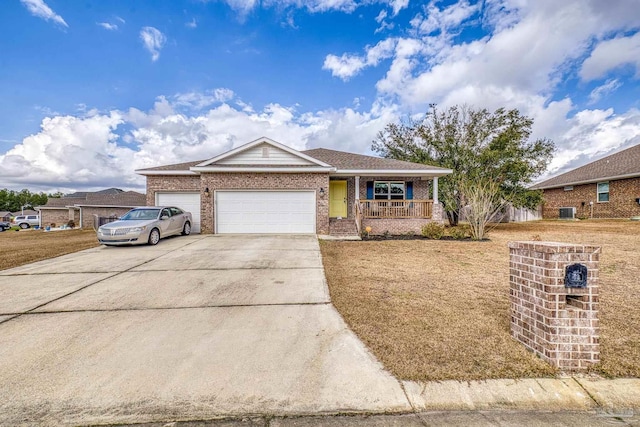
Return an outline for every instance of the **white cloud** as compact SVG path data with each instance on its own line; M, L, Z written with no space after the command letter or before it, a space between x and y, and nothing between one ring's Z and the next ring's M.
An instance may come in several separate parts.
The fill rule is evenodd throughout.
M617 115L612 111L582 109L568 96L558 92L561 81L579 76L584 80L602 78L613 69L630 64L635 67L637 78L640 73L640 8L630 8L625 0L613 0L606 3L594 1L566 0L560 2L553 0L487 0L478 4L463 0L448 5L432 0L419 15L413 16L405 38L390 37L391 50L383 50L381 57L393 59L384 77L376 83L379 98L396 104L408 115L424 110L433 102L444 108L459 103L492 110L501 107L516 108L534 120L533 137L553 139L559 149L551 169L557 171L564 165L575 164L576 153L584 151L581 162L639 141L637 124L640 114L636 109ZM381 61L369 61L366 55L327 55L323 68L346 81L368 66L377 66ZM592 103L614 91L622 84L622 80L613 78L592 91L589 99ZM464 28L473 26L485 29L479 36L458 38ZM382 23L386 17L382 12L376 19ZM613 33L626 35L612 38Z
M392 8L393 14L393 16L395 16L403 9L407 7L408 7L409 1L410 0L389 0L389 3Z
M197 110L199 110L217 103L223 103L232 100L235 95L233 91L227 88L218 88L213 90L204 92L205 93L198 92L178 93L173 98L173 104L177 106L182 106Z
M195 18L193 18L193 19L185 24L188 28L193 28L191 29L197 28L197 22Z
M118 26L117 24L113 24L106 22L100 22L96 24L107 30L112 31L118 30Z
M156 28L147 26L142 28L140 32L140 38L142 41L145 48L151 53L153 62L159 59L160 51L164 46L166 42L166 36Z
M304 9L311 13L322 13L330 11L338 11L347 13L351 13L361 6L366 6L375 3L381 3L390 6L392 10L392 17L395 17L400 11L408 6L410 0L363 0L359 1L355 0L264 0L260 1L254 0L222 0L232 9L237 12L241 19L243 19L256 8L274 8L282 10L289 9Z
M623 84L617 79L608 79L604 84L599 86L592 90L589 96L589 104L594 104L600 101L600 99L616 91Z
M411 22L412 26L417 30L418 34L424 35L428 35L438 31L442 33L445 33L458 28L464 22L471 18L479 9L479 5L471 5L468 1L464 0L441 9L437 6L437 2L433 1L426 7L424 15L417 15Z
M383 60L392 56L396 40L391 38L382 41L372 47L367 47L365 56L361 56L345 54L339 57L331 54L327 55L323 65L323 69L330 70L333 76L339 77L345 81L357 74L363 69L370 66L376 66Z
M258 111L248 107L240 110L224 102L214 108L191 115L178 113L185 95L179 95L171 98L159 97L151 110L143 111L133 108L126 111L113 111L80 116L57 116L44 119L39 132L26 138L12 149L0 156L0 167L3 171L3 185L17 189L27 187L42 191L98 189L108 186L144 190L144 178L134 174L135 169L210 158L224 151L262 136L267 136L299 150L321 146L355 152L367 153L376 134L386 123L397 120L399 116L396 106L376 102L369 112L359 112L351 108L333 109L311 112L297 112L296 108L273 103ZM191 93L187 98L195 100L218 96L221 100L231 96L229 89L218 89L201 94Z
M588 81L600 78L604 76L610 71L627 64L635 67L636 71L636 77L640 79L640 33L636 33L635 35L627 37L620 37L600 42L591 53L589 57L584 62L580 71L580 75L583 80Z
M50 20L56 23L65 27L68 27L68 25L62 17L54 12L43 0L20 0L23 5L28 9L31 14L37 17L41 18L45 20Z

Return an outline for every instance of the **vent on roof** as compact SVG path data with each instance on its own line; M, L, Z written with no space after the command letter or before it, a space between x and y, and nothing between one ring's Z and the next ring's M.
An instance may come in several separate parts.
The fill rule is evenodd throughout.
M269 156L269 147L267 146L263 147L262 148L262 157L264 158L268 158Z
M573 207L566 207L564 208L560 208L559 211L559 218L562 219L574 219L575 215L575 208Z

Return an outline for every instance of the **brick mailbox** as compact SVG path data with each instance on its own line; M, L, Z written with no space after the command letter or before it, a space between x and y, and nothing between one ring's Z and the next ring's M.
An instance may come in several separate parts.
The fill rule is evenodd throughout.
M599 361L598 288L598 275L600 247L551 242L525 241L526 242L509 242L510 261L511 332L512 336L552 365L564 371L580 371Z

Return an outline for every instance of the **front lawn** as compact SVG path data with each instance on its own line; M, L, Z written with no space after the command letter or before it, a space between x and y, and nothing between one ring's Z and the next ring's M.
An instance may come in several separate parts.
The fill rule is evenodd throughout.
M23 231L16 231L10 230L0 233L0 270L11 268L30 263L98 246L95 230L64 230L47 232L31 228Z
M481 242L418 240L396 241L321 241L321 249L332 301L354 331L393 374L404 380L427 380L537 377L552 376L557 372L510 337L508 258L507 241L536 239L603 246L600 269L601 362L593 371L606 376L640 376L640 237L640 223L625 221L544 222L503 224L489 234L490 241Z

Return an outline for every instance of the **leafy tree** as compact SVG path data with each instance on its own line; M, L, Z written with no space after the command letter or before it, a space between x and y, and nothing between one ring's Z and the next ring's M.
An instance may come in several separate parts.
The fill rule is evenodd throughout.
M422 120L410 120L388 124L373 142L373 150L384 157L439 166L452 169L453 173L440 179L439 184L441 199L451 225L457 225L461 208L464 202L463 188L469 181L488 180L498 183L501 197L515 206L533 208L541 202L542 192L529 190L526 186L546 170L555 147L552 141L545 139L530 141L533 120L520 114L517 109L508 110L501 108L491 113L486 109L474 109L467 106L454 106L442 112L433 103Z
M0 189L0 211L5 211L16 212L21 211L23 206L30 208L43 205L47 203L48 197L46 193L31 193L28 189L24 189L18 192L13 190L10 190L6 189Z

